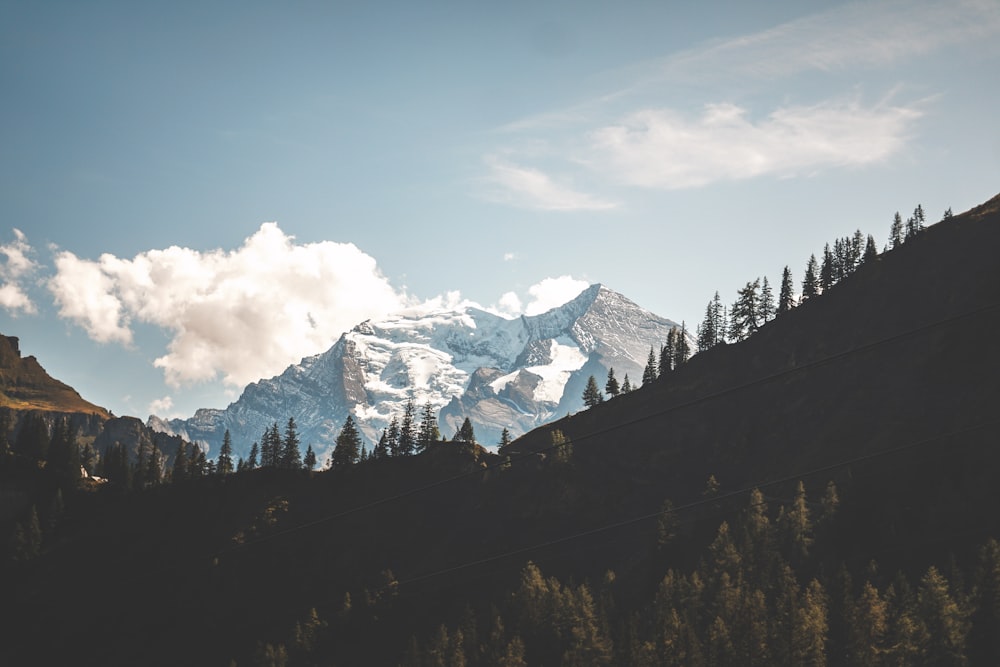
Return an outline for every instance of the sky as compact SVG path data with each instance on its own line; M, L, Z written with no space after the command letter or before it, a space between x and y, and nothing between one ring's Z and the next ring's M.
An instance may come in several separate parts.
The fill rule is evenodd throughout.
M21 350L88 399L120 415L186 417L201 407L225 408L250 383L328 348L354 324L406 308L474 303L507 315L543 312L599 281L659 315L696 326L715 291L728 303L746 282L765 276L776 286L786 264L799 283L810 254L859 228L883 246L895 211L907 217L919 203L932 223L949 207L957 214L1000 193L1000 0L725 2L228 2L0 2L0 333L21 338Z

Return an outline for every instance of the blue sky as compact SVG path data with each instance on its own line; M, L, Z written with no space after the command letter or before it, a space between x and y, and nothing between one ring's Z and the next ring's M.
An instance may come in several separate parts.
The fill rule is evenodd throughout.
M800 281L809 254L859 227L883 245L894 211L907 216L919 202L933 222L950 206L958 213L1000 192L1000 38L1000 2L867 2L385 3L254 3L0 2L0 332L22 338L22 349L89 399L120 414L188 416L198 407L224 407L249 382L329 347L346 327L408 304L470 300L506 313L533 312L567 299L589 282L602 282L658 314L695 325L716 289L727 302L746 281L765 275L776 284L786 263Z

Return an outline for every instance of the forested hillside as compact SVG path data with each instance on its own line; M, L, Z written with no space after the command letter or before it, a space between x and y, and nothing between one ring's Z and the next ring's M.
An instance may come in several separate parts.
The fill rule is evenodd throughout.
M36 505L5 528L10 548L2 574L4 630L0 659L9 664L402 665L992 665L1000 661L1000 492L997 442L1000 355L992 338L1000 323L1000 197L917 232L732 343L720 340L645 383L489 452L470 433L446 442L428 428L415 455L398 455L398 439L381 455L361 457L350 433L337 442L342 455L331 469L319 473L272 458L265 467L189 463L136 480L126 464L116 481L81 483L22 451L4 451L3 479L32 485ZM267 446L291 451L287 431Z

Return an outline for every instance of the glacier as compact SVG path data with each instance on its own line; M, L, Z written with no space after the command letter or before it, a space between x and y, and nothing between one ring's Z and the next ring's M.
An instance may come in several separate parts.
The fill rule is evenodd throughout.
M470 304L431 310L412 308L378 321L364 321L342 335L327 351L301 360L279 375L252 383L225 409L203 408L187 419L166 420L151 415L147 423L152 428L196 442L216 455L226 429L230 431L236 455L245 456L267 427L276 421L282 429L290 417L295 419L303 451L309 444L324 463L348 414L353 416L370 449L393 417L401 415L408 399L413 401L418 414L427 403L437 412L440 432L449 439L469 417L480 444L495 447L505 427L514 438L554 418L582 408L582 392L588 377L594 374L602 387L609 368L613 368L620 383L626 374L638 385L651 347L659 350L676 322L651 313L615 291L595 283L567 303L538 315L507 318Z

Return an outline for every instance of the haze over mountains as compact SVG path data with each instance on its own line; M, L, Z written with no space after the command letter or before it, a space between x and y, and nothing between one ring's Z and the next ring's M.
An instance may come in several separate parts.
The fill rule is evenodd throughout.
M310 444L324 462L348 414L353 415L370 447L393 417L400 417L408 399L419 409L429 402L438 415L441 434L450 438L469 417L479 442L488 446L497 444L504 427L515 437L555 417L580 410L587 377L594 374L602 385L611 367L620 381L628 374L634 386L638 384L651 347L659 351L671 328L682 325L650 312L602 285L594 284L566 304L542 314L511 319L468 305L451 310L411 310L379 322L365 321L346 333L326 352L304 359L276 377L249 384L240 398L225 409L202 409L189 419L164 420L151 415L147 426L209 446L210 455L217 452L226 430L230 431L236 453L244 455L268 426L295 418L303 444Z

